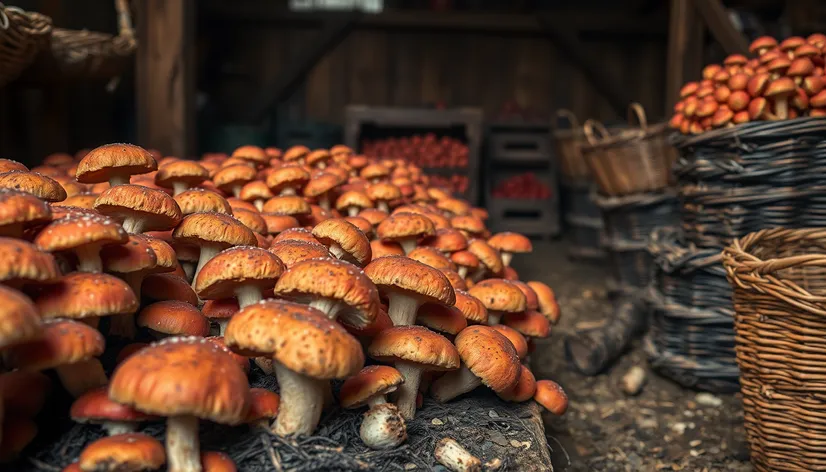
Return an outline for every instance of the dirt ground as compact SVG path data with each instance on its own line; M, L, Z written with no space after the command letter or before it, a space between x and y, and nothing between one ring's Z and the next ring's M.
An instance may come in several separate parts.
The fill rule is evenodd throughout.
M523 280L541 280L552 286L557 294L563 318L550 339L538 345L531 362L537 378L550 378L561 384L569 395L570 405L568 412L561 419L547 415L545 423L556 471L750 471L747 446L742 425L743 418L739 395L708 394L685 389L648 369L645 357L638 342L605 373L589 378L574 370L564 359L563 339L580 323L596 321L610 316L612 308L605 286L607 272L603 264L572 262L566 256L566 244L559 242L537 244L531 257L515 258L514 265ZM634 365L645 368L646 382L640 394L633 397L626 396L618 386L623 375Z

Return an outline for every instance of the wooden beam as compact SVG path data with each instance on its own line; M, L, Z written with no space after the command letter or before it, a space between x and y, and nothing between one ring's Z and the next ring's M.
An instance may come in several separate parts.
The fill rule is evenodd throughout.
M362 16L361 12L353 12L347 15L338 17L328 23L318 35L313 43L306 48L301 56L292 60L287 68L281 73L275 77L272 84L263 85L262 96L256 97L255 102L250 104L251 116L254 122L261 121L281 102L289 98L294 91L303 83L309 73L322 58L344 40Z
M157 149L166 154L183 158L192 157L195 151L195 121L194 16L195 0L144 0L137 2L138 14L138 41L136 85L139 143L144 146Z
M686 81L699 79L703 60L702 53L705 30L704 26L700 20L691 0L671 0L670 5L669 37L667 55L666 79L665 116L670 116L674 104L678 100L679 91Z
M712 34L721 45L727 54L748 54L748 42L744 35L736 29L730 18L726 9L719 0L696 0L693 2L700 15L705 21Z
M597 92L604 96L620 116L624 116L633 98L623 88L614 70L608 70L605 64L601 63L588 51L588 47L579 40L575 32L564 24L547 15L537 15L538 19L543 28L544 34L553 42L560 54L564 56L571 63L580 68L584 76L593 86Z

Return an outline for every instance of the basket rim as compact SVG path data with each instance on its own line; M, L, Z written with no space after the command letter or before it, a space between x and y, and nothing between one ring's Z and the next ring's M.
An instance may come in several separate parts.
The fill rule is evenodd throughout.
M710 145L741 139L766 138L790 138L797 134L805 134L821 132L826 132L826 118L818 117L802 117L788 120L750 122L730 127L716 129L696 135L687 136L673 130L670 138L671 144L678 148L684 148L693 146Z
M600 141L592 144L587 142L580 147L583 154L590 153L601 150L633 144L651 139L660 136L669 134L671 130L667 123L659 123L649 125L645 128L627 128Z

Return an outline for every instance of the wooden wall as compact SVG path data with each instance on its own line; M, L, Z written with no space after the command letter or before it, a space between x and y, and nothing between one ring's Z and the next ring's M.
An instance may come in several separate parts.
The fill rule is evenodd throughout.
M548 113L560 107L570 108L581 118L593 117L607 121L621 119L578 70L559 57L557 50L548 40L538 37L500 37L471 33L401 33L359 30L353 32L314 68L302 89L290 99L288 105L292 119L305 118L334 123L342 123L344 107L349 104L400 106L419 106L443 101L449 106L479 106L490 116L496 115L506 101L515 100L520 106ZM238 77L221 81L218 94L219 100L231 116L243 116L245 104L255 99L255 90L268 83L317 33L311 30L301 29L275 31L259 29L240 32L227 54L235 59L230 67ZM620 38L587 41L588 49L603 63L605 72L613 74L633 99L639 101L656 116L662 116L665 87L665 41Z

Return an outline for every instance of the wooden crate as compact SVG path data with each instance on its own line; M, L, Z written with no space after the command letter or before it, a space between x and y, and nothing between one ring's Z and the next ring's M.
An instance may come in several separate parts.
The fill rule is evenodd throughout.
M422 168L426 173L442 175L460 174L469 176L468 190L462 196L474 205L480 203L480 182L482 127L482 110L477 108L438 109L379 107L352 105L345 108L344 143L356 150L361 149L365 128L369 126L375 132L384 132L386 137L411 136L415 134L432 133L442 136L447 135L460 139L465 142L468 148L468 161L466 168Z

